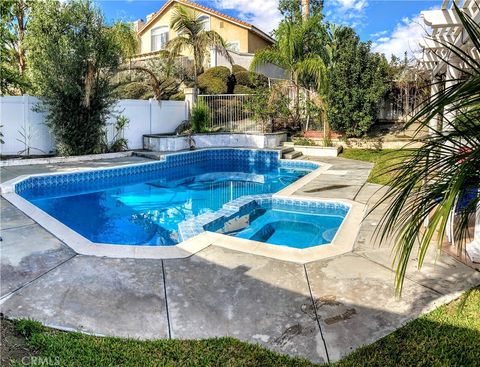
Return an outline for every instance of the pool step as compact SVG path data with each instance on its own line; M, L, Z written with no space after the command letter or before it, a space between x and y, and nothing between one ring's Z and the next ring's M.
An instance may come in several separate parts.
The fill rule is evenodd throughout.
M282 147L281 151L282 155L285 155L286 154L294 151L294 148L292 147Z
M293 150L285 154L283 154L283 158L286 159L295 159L303 155L303 153L298 151L296 151L292 149Z

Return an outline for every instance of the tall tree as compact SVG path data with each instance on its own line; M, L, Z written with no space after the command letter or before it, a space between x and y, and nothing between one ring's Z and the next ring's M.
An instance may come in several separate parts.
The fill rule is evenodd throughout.
M344 133L348 136L363 136L377 119L378 103L385 93L388 86L388 64L384 56L371 52L371 43L361 42L354 30L348 27L341 27L332 34L332 44L330 48L332 65L329 72L328 105L328 119L333 129Z
M0 2L1 23L0 27L1 45L1 81L0 85L2 94L11 93L25 92L27 86L26 69L26 52L25 37L27 29L27 24L29 15L33 2L32 0L4 0Z
M90 0L74 0L64 3L56 1L37 2L32 11L26 40L29 51L28 63L35 89L42 99L41 107L47 112L46 121L55 138L58 152L63 155L74 155L96 153L101 150L104 128L114 102L114 87L111 82L111 78L116 72L125 55L123 45L119 43L118 30L107 27L100 11Z
M186 51L191 53L193 57L194 71L194 82L197 86L197 76L203 72L205 61L209 54L211 48L214 48L228 59L232 63L234 63L227 49L227 45L223 38L215 31L205 29L205 21L199 13L190 10L182 6L176 6L171 21L171 28L177 33L177 37L171 40L167 44L167 49L170 53L170 58L175 58Z
M300 96L300 88L314 88L320 91L326 89L328 55L320 40L326 38L326 31L321 22L321 16L313 16L306 20L297 22L291 21L285 21L280 24L276 32L277 38L277 43L272 47L268 49L262 50L256 53L251 65L251 70L255 71L257 67L270 63L279 66L289 73L290 81L296 90L294 105L295 111L293 124L297 125L301 125ZM318 48L312 47L313 44L317 44ZM323 30L323 35L318 30Z
M300 22L304 17L301 15L307 10L302 6L306 5L304 0L280 0L278 8L281 13L287 21ZM321 15L323 10L324 4L324 0L308 0L308 10L309 16L317 16Z

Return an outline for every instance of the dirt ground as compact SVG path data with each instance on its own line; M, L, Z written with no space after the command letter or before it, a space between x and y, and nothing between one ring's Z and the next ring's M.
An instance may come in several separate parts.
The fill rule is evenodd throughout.
M13 322L4 318L2 314L0 317L0 366L9 366L11 361L14 360L21 361L23 357L34 355L33 351L28 347L26 339L16 330Z

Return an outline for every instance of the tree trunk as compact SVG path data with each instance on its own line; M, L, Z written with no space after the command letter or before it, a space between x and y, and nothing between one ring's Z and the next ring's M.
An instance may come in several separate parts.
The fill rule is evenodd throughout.
M304 21L308 19L310 15L310 4L309 0L302 0L302 18Z
M17 4L15 9L16 13L18 29L17 52L18 65L20 74L24 75L26 67L25 51L23 42L25 34L26 27L25 16L25 12L27 7L24 1L20 0Z

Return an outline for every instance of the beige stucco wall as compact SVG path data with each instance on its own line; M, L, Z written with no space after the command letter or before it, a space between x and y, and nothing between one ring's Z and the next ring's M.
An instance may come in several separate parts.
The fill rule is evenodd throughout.
M271 45L272 44L268 42L263 38L259 36L255 33L249 30L248 35L248 50L242 52L254 53Z
M254 52L269 45L267 41L263 39L246 28L232 23L215 16L195 10L196 12L210 16L210 29L215 31L220 34L227 43L239 42L239 51L243 53ZM171 5L164 13L151 24L147 24L140 37L140 53L143 54L152 52L151 47L151 30L160 26L169 26L169 41L170 40L176 37L176 33L170 28L170 24L174 9L174 5ZM191 57L191 53L185 51L184 56Z

